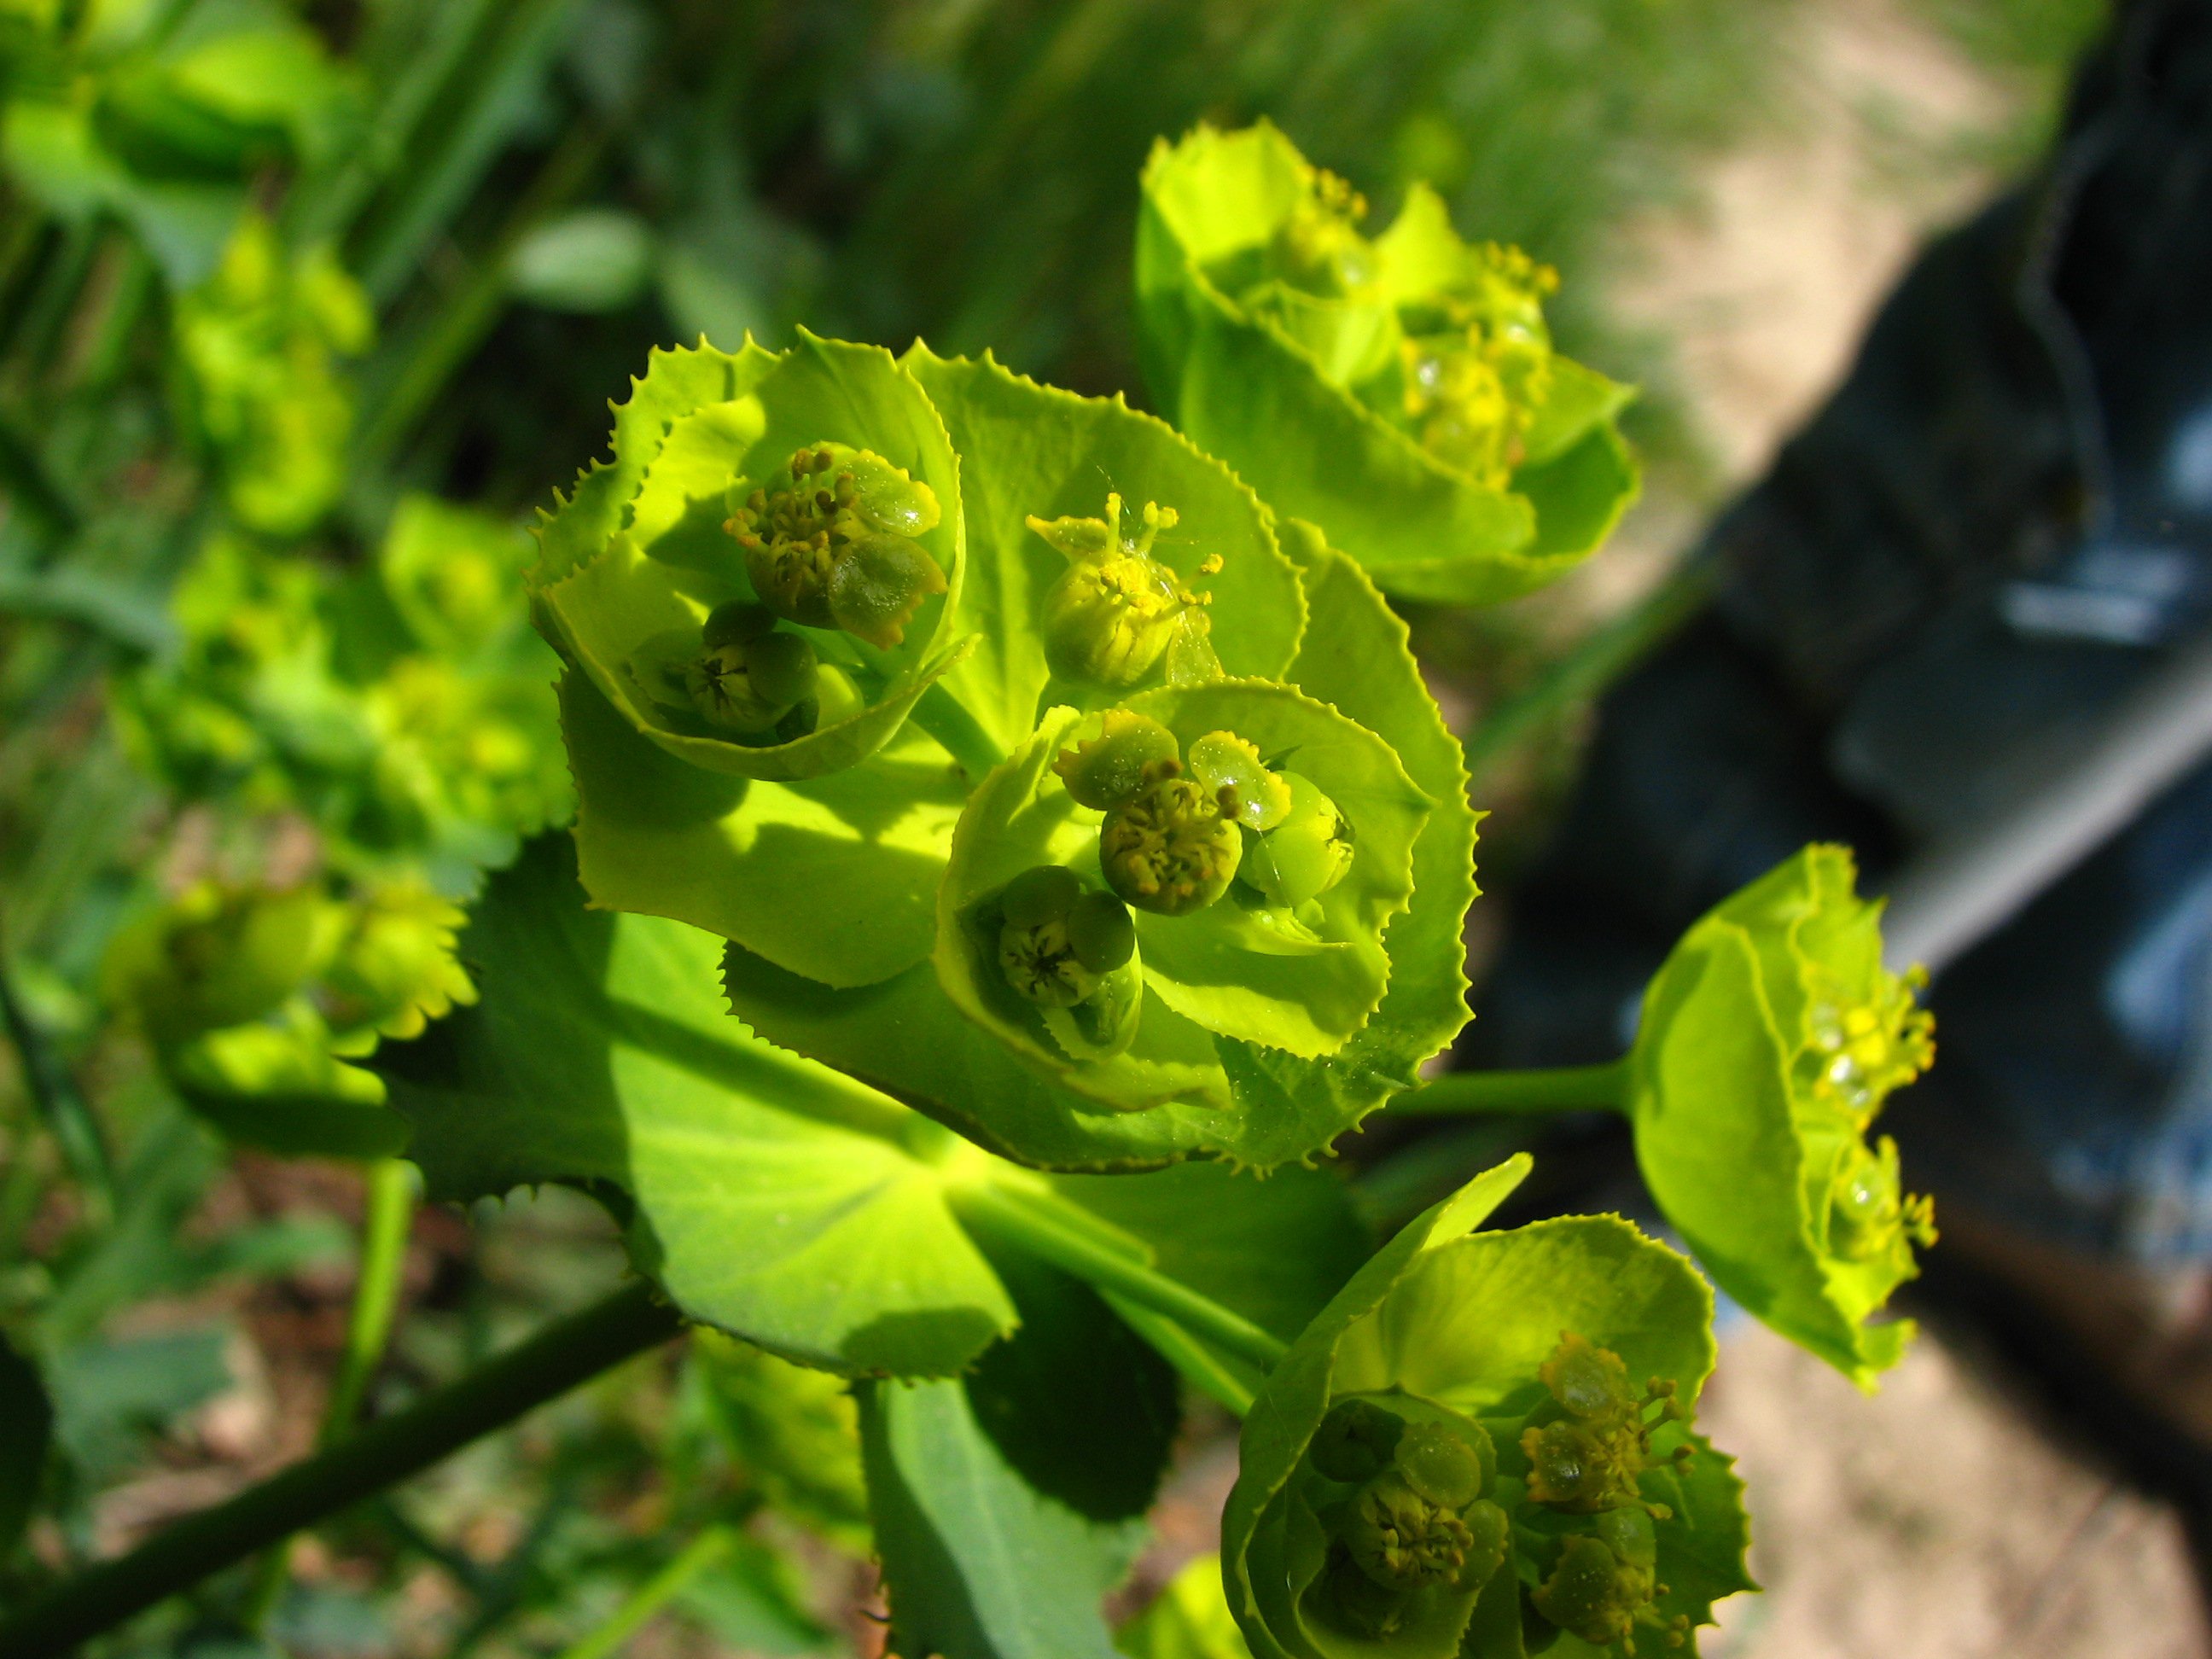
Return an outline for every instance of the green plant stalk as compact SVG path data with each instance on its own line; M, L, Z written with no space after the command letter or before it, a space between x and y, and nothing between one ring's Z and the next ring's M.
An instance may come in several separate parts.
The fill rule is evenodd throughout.
M1288 1345L1241 1316L1154 1269L1143 1261L1100 1241L1097 1223L1086 1216L1066 1214L1071 1206L1047 1192L1012 1192L1003 1188L981 1185L956 1190L952 1204L963 1219L1096 1288L1170 1319L1188 1334L1267 1370L1286 1353Z
M0 937L0 1022L17 1052L27 1094L58 1145L65 1162L82 1188L87 1222L102 1228L113 1215L114 1186L112 1158L98 1121L64 1062L31 1019L16 995L7 963L4 935Z
M1543 672L1535 681L1486 714L1463 744L1469 777L1478 780L1550 721L1571 707L1595 696L1702 610L1712 592L1715 575L1709 561L1692 557L1634 607L1606 623Z
M1101 1291L1102 1297L1121 1319L1189 1382L1240 1419L1249 1413L1255 1397L1253 1390L1210 1348L1193 1338L1181 1325L1115 1291Z
M1450 1115L1486 1113L1515 1114L1624 1109L1629 1088L1626 1059L1601 1065L1558 1068L1451 1072L1393 1097L1386 1109L1396 1115Z
M225 1502L179 1522L129 1553L78 1574L0 1623L0 1652L13 1659L56 1659L159 1602L408 1478L603 1371L673 1338L681 1329L681 1319L643 1282L630 1285L548 1328L477 1370Z
M609 1659L703 1570L721 1559L737 1540L737 1529L724 1523L708 1527L653 1577L639 1586L605 1622L562 1652L560 1659Z
M368 1385L386 1350L393 1322L416 1202L414 1170L404 1158L375 1160L368 1169L359 1265L345 1341L320 1428L318 1444L327 1448L347 1437L357 1422ZM247 1607L246 1623L258 1629L272 1611L289 1576L289 1541L270 1552Z
M939 682L930 686L916 702L912 717L915 724L944 748L966 775L971 787L1004 761L1006 757L968 708Z

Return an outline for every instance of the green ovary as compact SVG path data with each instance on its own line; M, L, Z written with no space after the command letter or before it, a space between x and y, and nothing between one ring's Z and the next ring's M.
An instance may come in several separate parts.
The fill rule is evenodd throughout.
M1130 963L1135 952L1135 930L1126 907L1110 895L1087 890L1073 872L1058 866L1040 866L1016 878L1000 895L998 960L1007 984L1027 1001L1044 1009L1070 1009L1093 1000L1113 975Z
M946 578L933 559L914 539L937 526L940 511L933 491L878 455L839 444L820 443L796 452L788 464L789 485L772 489L738 485L732 494L741 501L726 525L744 552L746 573L763 605L787 620L805 626L842 630L882 650L902 643L905 627L928 598L946 592Z
M1289 805L1278 824L1257 839L1244 860L1243 879L1276 905L1296 908L1337 886L1352 867L1355 853L1352 828L1333 801L1309 780L1294 773L1283 773L1279 779L1288 788Z

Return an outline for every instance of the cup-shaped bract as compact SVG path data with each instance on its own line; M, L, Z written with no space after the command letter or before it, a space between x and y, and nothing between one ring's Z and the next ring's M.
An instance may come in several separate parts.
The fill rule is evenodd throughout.
M660 351L617 415L612 457L589 470L541 527L541 558L531 578L534 612L566 659L561 717L579 798L577 837L585 884L599 904L690 921L828 985L866 985L924 957L933 932L930 896L963 792L951 760L908 719L963 649L954 619L963 566L960 469L937 413L919 383L881 349L804 337L787 352Z
M1230 1077L1212 1039L1224 1038L1319 1060L1357 1035L1382 1000L1392 969L1384 931L1413 897L1413 850L1431 808L1384 739L1303 693L1269 683L1226 680L1144 693L1101 716L1055 710L1025 745L981 783L962 818L939 896L938 974L952 1003L1063 1086L1101 1107L1139 1109L1179 1101L1231 1103ZM1008 975L998 945L1008 900L1042 868L1127 904L1142 981L1142 1003L1113 1043L1070 1043L1048 1027ZM1352 856L1342 878L1303 906L1280 906L1236 878L1245 843L1267 838L1238 820L1243 796L1232 772L1253 792L1277 781L1261 757L1278 757L1325 788L1350 823ZM1133 771L1122 763L1125 750L1157 750Z
M660 351L617 416L612 459L591 469L541 527L542 557L531 579L533 600L554 643L635 731L689 766L722 775L782 781L825 775L858 763L888 743L953 656L945 637L962 559L958 468L942 425L921 387L883 350L805 337L787 351ZM774 708L752 694L751 643L707 639L708 618L728 605L756 606L771 618L761 632L805 641L818 684Z
M1613 422L1632 392L1554 350L1541 307L1557 277L1516 250L1462 241L1434 191L1415 185L1391 228L1370 240L1360 228L1366 204L1341 180L1310 165L1278 129L1265 122L1231 133L1201 126L1178 143L1158 144L1144 173L1137 256L1138 298L1145 369L1157 395L1196 443L1226 459L1279 510L1315 521L1389 592L1410 598L1463 603L1501 599L1540 586L1596 548L1637 491L1638 470Z
M993 1150L1031 1164L1070 1169L1139 1168L1203 1153L1264 1167L1310 1156L1412 1082L1466 1020L1462 928L1471 900L1474 827L1459 752L1406 648L1406 631L1356 566L1296 523L1281 527L1309 598L1307 629L1280 682L1240 678L1145 690L1094 711L1053 708L980 783L965 807L941 885L933 963L851 993L808 983L747 950L726 954L724 981L737 1012L761 1033L909 1103ZM1006 917L1008 896L1026 917L1030 886L1042 882L1127 928L1130 959L1108 972L1069 968L1075 940ZM1218 600L1215 636L1225 653L1248 646ZM1245 870L1298 872L1295 891L1246 882ZM1032 696L1050 678L1040 659L1013 683Z
M1221 1562L1230 1607L1257 1659L1522 1659L1570 1638L1608 1652L1638 1646L1686 1651L1717 1598L1752 1586L1742 1569L1746 1526L1730 1463L1690 1428L1698 1393L1713 1363L1711 1295L1687 1261L1615 1217L1569 1217L1501 1233L1473 1231L1527 1172L1525 1158L1492 1170L1410 1224L1341 1290L1272 1372L1244 1425L1238 1481L1224 1515Z
M1934 1058L1933 1020L1915 999L1917 978L1883 966L1879 902L1857 897L1849 849L1814 844L1726 901L1688 929L1647 990L1631 1065L1631 1107L1639 1163L1655 1198L1719 1285L1759 1318L1867 1386L1903 1353L1912 1322L1867 1322L1915 1269L1913 1247L1935 1240L1930 1203L1902 1192L1894 1143L1865 1138L1889 1093L1922 1073Z

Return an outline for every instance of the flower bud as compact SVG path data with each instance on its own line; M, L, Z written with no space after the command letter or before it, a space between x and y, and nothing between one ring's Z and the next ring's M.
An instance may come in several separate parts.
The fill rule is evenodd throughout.
M1217 796L1190 779L1164 769L1174 763L1164 763L1147 769L1152 780L1133 796L1109 811L1100 832L1100 865L1109 885L1131 905L1164 915L1183 915L1212 904L1227 890L1243 854L1242 837L1235 820L1224 815Z
M1258 840L1244 860L1243 878L1274 904L1295 908L1334 887L1351 869L1355 854L1352 827L1330 799L1303 775L1286 772L1279 775L1290 803L1278 824Z
M1567 1539L1552 1573L1530 1594L1529 1601L1543 1618L1595 1646L1607 1647L1631 1636L1638 1614L1650 1604L1655 1588L1651 1569L1627 1565L1597 1536L1577 1535Z
M1178 760L1179 747L1173 735L1158 721L1124 709L1113 709L1104 714L1102 735L1059 754L1053 767L1079 805L1099 811L1108 811L1134 797L1146 785L1149 772Z
M789 485L772 490L741 482L730 491L735 505L726 526L744 552L746 573L763 605L777 616L805 626L841 629L884 650L901 643L905 626L928 598L948 590L943 572L914 539L936 526L941 514L933 491L876 453L824 442L794 453L788 465Z
M1376 1583L1407 1592L1455 1581L1465 1565L1474 1537L1456 1510L1425 1497L1395 1468L1363 1486L1346 1508L1338 1530L1353 1562Z
M1061 678L1122 690L1139 684L1158 667L1178 636L1206 631L1203 608L1211 596L1193 592L1172 568L1151 556L1157 533L1176 524L1175 510L1146 502L1133 535L1124 529L1121 498L1109 493L1103 519L1028 517L1027 525L1070 560L1070 567L1045 594L1039 619L1048 665Z

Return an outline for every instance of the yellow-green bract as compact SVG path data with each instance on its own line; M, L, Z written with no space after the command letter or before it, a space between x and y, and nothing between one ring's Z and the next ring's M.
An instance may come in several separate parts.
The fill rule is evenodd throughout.
M1851 855L1842 847L1813 845L1723 903L1688 931L1649 987L1629 1069L1638 1159L1656 1198L1718 1285L1764 1321L1867 1386L1899 1357L1912 1332L1911 1322L1867 1322L1914 1269L1912 1245L1934 1240L1929 1203L1901 1193L1894 1145L1863 1139L1890 1091L1915 1078L1933 1059L1932 1020L1916 1006L1913 981L1882 967L1879 904L1856 896Z
M1540 586L1601 544L1636 492L1638 472L1613 421L1632 392L1553 351L1540 304L1554 278L1516 251L1462 241L1435 192L1415 185L1390 229L1370 240L1357 228L1365 204L1341 181L1311 167L1278 130L1265 123L1230 133L1202 126L1176 144L1159 143L1145 171L1136 263L1141 349L1147 380L1181 428L1231 465L1280 512L1313 520L1392 594L1444 602L1492 602Z

